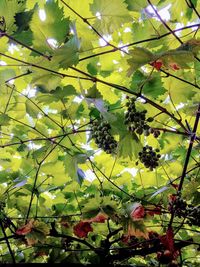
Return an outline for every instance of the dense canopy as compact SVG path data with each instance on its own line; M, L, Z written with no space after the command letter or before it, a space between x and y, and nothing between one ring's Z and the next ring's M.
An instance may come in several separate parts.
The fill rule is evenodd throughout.
M133 266L200 266L200 163L199 159L200 141L200 129L199 125L200 107L200 1L195 0L13 0L0 0L0 7L0 263L34 263L129 264Z

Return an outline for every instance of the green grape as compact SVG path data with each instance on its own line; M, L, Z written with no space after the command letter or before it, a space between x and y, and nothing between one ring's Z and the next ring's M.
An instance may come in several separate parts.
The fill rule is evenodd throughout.
M157 155L156 150L154 151L152 147L147 145L148 146L143 147L142 152L141 150L138 154L140 162L143 163L145 167L150 169L150 171L151 171L158 166L159 166L158 159L159 161L159 157Z
M151 117L147 118L148 123L149 122L151 122L155 119Z
M97 121L91 123L92 138L94 138L94 140L98 147L99 148L103 149L106 153L111 154L109 153L114 153L116 148L117 148L117 143L115 139L114 139L109 131L111 128L110 124L101 118ZM94 130L95 128L95 132Z
M151 128L150 127L147 123L146 116L147 110L139 111L136 108L135 103L136 99L134 98L129 98L127 103L126 104L127 110L125 114L125 117L124 124L127 125L127 130L133 133L135 132L139 135L145 134L144 135L149 137L150 131L147 131Z

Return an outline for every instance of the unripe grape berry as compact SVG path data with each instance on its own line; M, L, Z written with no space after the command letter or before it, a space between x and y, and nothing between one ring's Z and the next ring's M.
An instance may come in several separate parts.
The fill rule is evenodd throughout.
M151 117L150 116L147 120L148 122L152 122L154 119Z
M109 153L114 153L116 148L117 148L117 143L115 139L112 136L109 130L111 129L111 127L109 123L103 120L103 118L102 118L97 121L95 121L91 122L91 130L92 138L94 138L95 142L99 148L103 149L106 153L111 154Z
M154 171L152 170L157 167L158 165L159 167L159 165L158 161L161 155L159 153L158 156L155 149L154 151L152 147L147 145L148 146L143 147L142 151L138 153L139 158L142 163L143 163L145 167L150 169L150 171Z

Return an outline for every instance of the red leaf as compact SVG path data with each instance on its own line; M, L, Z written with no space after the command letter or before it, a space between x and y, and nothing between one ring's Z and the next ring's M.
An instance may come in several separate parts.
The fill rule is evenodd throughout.
M146 213L151 216L158 215L162 214L161 213L161 208L160 207L156 207L151 209L146 210Z
M168 196L169 202L172 203L176 200L177 196L176 198L176 195L172 194Z
M107 215L102 213L98 213L95 217L85 221L90 222L104 223L106 219L107 221L108 217Z
M26 235L32 231L34 220L30 220L27 224L17 229L16 232L17 235Z
M178 189L178 186L180 185L176 184L173 183L171 184L173 188Z
M127 245L129 244L130 239L130 235L122 235L121 241L123 241L121 242Z
M179 70L180 68L180 67L177 63L173 62L169 64L169 66L172 70L176 71L174 70Z
M93 232L93 227L92 229L91 224L92 223L81 221L73 227L73 231L76 236L80 238L85 238L87 237L89 232Z
M151 65L158 70L160 70L163 64L162 60L157 60L149 64Z
M166 235L161 236L160 239L165 248L169 250L173 253L174 253L174 236L172 227L169 227L166 233Z
M141 204L138 206L134 207L131 213L130 212L130 216L133 220L134 221L140 220L144 218L145 214L145 210L143 206Z

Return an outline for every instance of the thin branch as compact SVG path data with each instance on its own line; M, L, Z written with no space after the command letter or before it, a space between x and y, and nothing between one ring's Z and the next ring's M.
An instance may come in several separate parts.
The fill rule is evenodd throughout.
M13 57L0 52L0 55L13 60L24 64L28 66L29 66L39 69L49 72L50 72L56 75L61 76L61 78L65 78L66 77L70 78L74 78L78 79L77 78L85 80L92 80L85 77L79 77L71 75L68 75L51 69L46 68L42 66L32 63L27 62L23 60L18 59Z
M6 106L4 111L4 115L6 113L11 99L13 94L14 89L11 90L7 103L6 102Z
M150 38L145 39L135 42L125 45L121 46L120 49L123 49L132 46L144 43L150 43L148 42L159 40L167 36L172 34L171 30L170 32L165 33L165 34ZM79 59L79 61L87 60L88 59L102 55L109 53L115 52L119 50L113 49L111 49L109 50L97 53L96 54L85 57ZM187 29L195 27L199 27L200 25L200 24L194 24L192 25L186 26L175 30L173 31L174 33L177 32Z
M196 133L199 121L200 115L200 104L199 104L197 112L195 121L191 137L185 161L182 174L178 189L178 193L180 194L182 189L183 184L186 174L189 161L192 150L193 144L196 137Z
M187 152L185 162L184 164L182 173L178 187L177 195L178 194L180 196L183 185L184 180L186 176L187 170L188 165L191 154L194 141L196 137L196 133L198 125L200 114L200 103L199 105L195 121L192 133L190 140L189 146ZM173 220L175 216L175 211L176 210L172 209L170 221L168 227L171 227Z
M180 131L175 129L176 130L171 130L166 128L152 127L151 126L152 129L164 132L164 133L167 132L174 134L183 135L188 137L190 134L189 133Z
M169 90L169 97L171 102L173 106L181 121L182 121L182 118L178 110L175 105L171 95L171 93Z
M151 240L148 240L134 244L134 247L126 250L123 250L123 253L121 253L110 255L108 257L109 262L120 261L137 256L138 255L139 257L139 255L144 257L145 256L154 253L163 249L163 245L158 242L158 243L154 245L149 247L150 244L149 243L153 241L155 242L157 240L155 239ZM187 246L191 245L193 241L194 240L190 239L185 241L182 240L175 243L175 247L176 249L180 249ZM144 248L138 249L138 244L141 244L144 243ZM146 247L145 245L146 243Z
M105 179L109 182L120 191L123 192L123 193L131 198L136 199L136 198L132 196L128 193L118 186L110 179L102 172L100 168L98 168L98 166L92 162L92 161L88 156L88 159L91 165L92 165L102 174Z
M117 47L107 41L103 36L103 35L98 32L88 21L88 19L83 17L71 7L63 0L60 0L63 4L75 14L85 23L101 38L106 44L112 47L116 50L120 50L121 49ZM127 52L122 51L125 53Z
M159 70L162 72L166 74L168 78L170 76L178 80L190 85L198 89L200 89L200 87L196 84L193 83L181 78L166 71L162 70Z
M161 17L154 6L151 2L150 0L147 0L149 4L155 13L158 18L162 23L171 33L182 45L183 43L182 41L175 33L167 24Z
M23 73L14 77L10 78L9 79L5 81L5 83L9 83L10 81L15 80L19 78L23 77L32 73L33 72L29 70L25 73Z
M6 236L6 239L5 236L2 238L0 238L0 242L5 241L6 241L7 238L7 240L11 239L16 238L16 235L9 235L11 236Z
M15 87L16 86L13 86L15 91L27 99L40 111L41 111L42 114L54 123L59 127L62 129L62 126L52 118L46 113L42 110L43 109L39 107L38 104L37 104L30 98L26 95L21 92L18 91ZM32 72L28 72L25 74L21 76L23 76L31 73ZM10 88L11 88L13 87L6 85Z
M47 141L54 142L54 138L55 139L65 136L72 135L76 133L81 133L86 132L91 130L76 130L76 132L70 132L59 135L47 137L35 138L31 139L21 140L19 142L15 142L6 144L0 145L0 148L3 148L11 146L20 145L25 143L34 142L43 141Z
M27 213L26 218L26 223L27 223L31 208L33 199L34 198L36 185L38 178L40 169L42 165L47 158L51 153L58 145L59 144L62 142L65 137L64 135L59 141L57 145L56 143L54 147L53 145L53 149L52 147L51 149L39 163L38 161L38 166L34 181L33 187L32 189L31 196L29 204Z
M3 225L2 220L0 220L0 225L4 236L4 240L5 240L10 254L12 259L13 264L15 264L16 263L14 255L12 250L7 236Z
M85 245L91 249L92 251L96 252L96 248L94 247L89 243L85 240L79 239L75 237L59 233L57 231L55 228L54 223L50 224L52 225L52 228L50 232L49 236L54 237L59 237L67 239L73 241L77 241L75 242L81 243Z
M7 33L2 31L3 30L0 30L0 34L1 36L5 36L10 40L11 40L16 43L22 46L23 47L24 47L33 52L37 54L38 54L46 59L51 60L51 56L48 56L33 48L25 44L11 36Z
M193 9L193 10L196 14L199 19L200 19L200 14L195 7L192 1L190 0L185 0L189 8Z

